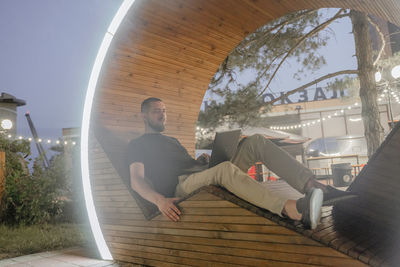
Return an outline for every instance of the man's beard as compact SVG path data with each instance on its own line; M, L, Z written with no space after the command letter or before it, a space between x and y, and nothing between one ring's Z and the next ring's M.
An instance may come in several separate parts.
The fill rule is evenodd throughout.
M148 120L148 125L155 131L159 132L163 132L165 129L165 125L163 124L155 124L149 121Z

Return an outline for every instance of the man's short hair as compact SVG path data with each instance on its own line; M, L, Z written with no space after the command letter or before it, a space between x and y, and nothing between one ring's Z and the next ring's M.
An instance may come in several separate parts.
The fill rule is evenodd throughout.
M146 99L142 102L141 107L141 111L142 113L146 113L149 110L151 103L156 102L162 102L162 100L158 98L152 97Z

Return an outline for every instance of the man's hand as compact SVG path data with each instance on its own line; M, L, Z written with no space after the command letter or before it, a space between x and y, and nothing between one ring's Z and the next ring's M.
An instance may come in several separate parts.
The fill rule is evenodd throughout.
M210 155L209 155L205 153L204 153L200 155L196 160L202 164L204 165L209 163L210 159Z
M173 221L178 221L181 213L174 203L176 201L180 198L166 198L162 195L155 191L153 189L144 179L144 167L143 163L135 162L130 165L131 184L131 188L141 195L145 199L155 204L163 215Z
M161 197L157 202L156 204L161 213L172 221L173 221L177 222L179 219L179 217L181 214L180 210L178 209L174 203L176 201L180 199L178 198L169 198Z

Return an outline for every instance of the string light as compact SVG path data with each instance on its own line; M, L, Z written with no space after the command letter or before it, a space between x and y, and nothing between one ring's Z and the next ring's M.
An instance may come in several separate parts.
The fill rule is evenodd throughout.
M321 121L325 121L333 118L339 116L339 114L336 110L334 113L323 117L320 119L318 119L310 121L300 124L293 125L279 126L271 126L270 129L277 130L295 129L305 127L307 127L312 125L316 125L317 123L321 123ZM352 105L355 107L359 107L359 103L357 102L356 102ZM350 106L349 106L345 108L349 110L350 110L354 107ZM341 109L340 112L340 113L344 113L345 109ZM358 120L353 120L356 121L360 121Z
M314 120L304 123L295 125L277 126L271 126L270 129L277 130L282 130L291 129L296 128L294 129L305 127L319 123L321 123L321 121L325 121L331 119L332 117L336 117L340 115L339 114L336 110L334 113L320 119ZM356 102L354 104L340 110L340 113L344 113L345 109L352 110L354 106L355 107L360 107L360 103ZM396 102L400 104L400 99L398 95L397 96L397 92L391 91L391 95L396 101ZM377 100L382 102L382 98L386 95L382 93L378 99ZM353 121L360 121L360 119L353 119L355 120L350 120ZM386 93L389 91L386 89L382 91Z
M18 135L13 136L12 134L8 134L5 138L12 139L21 141L25 140L26 141L32 142L34 138L30 137L25 137L20 135L16 136ZM50 139L37 138L37 142L45 144L59 144L61 143L59 139L54 140ZM63 142L66 146L68 144L72 145L76 145L76 142L74 141L69 142L65 140L63 140Z

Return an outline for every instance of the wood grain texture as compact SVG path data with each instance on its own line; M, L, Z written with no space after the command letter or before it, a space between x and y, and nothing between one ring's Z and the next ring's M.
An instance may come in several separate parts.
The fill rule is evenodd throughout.
M160 215L150 221L146 220L139 206L126 189L126 185L115 170L111 161L107 160L106 152L92 135L91 147L93 152L90 162L96 167L91 169L92 184L94 193L94 198L100 224L114 258L121 261L126 261L137 264L146 264L152 266L173 266L178 265L201 266L209 265L222 266L295 266L321 265L332 266L363 266L363 264L331 248L327 248L310 238L277 223L277 216L269 214L274 220L259 215L244 208L249 203L236 199L240 202L232 202L233 197L230 193L217 188L207 191L201 190L178 204L183 214L179 223L172 222ZM107 172L92 172L99 166L94 163L106 166ZM323 213L323 220L328 223L330 209ZM281 191L278 185L272 185L277 191ZM219 191L221 195L213 194Z
M153 96L162 98L167 106L169 120L166 133L179 139L190 153L194 152L194 127L203 96L214 73L225 58L244 37L266 23L294 11L327 7L356 9L388 20L400 26L400 3L396 0L278 0L136 0L114 37L101 72L92 109L91 131L107 132L98 144L94 137L90 147L90 174L96 208L99 214L101 227L116 259L140 265L161 266L203 266L207 265L224 266L307 266L311 265L360 266L364 263L375 265L391 265L397 257L387 255L388 251L382 249L382 239L367 239L362 233L352 231L353 224L337 226L330 210L324 210L323 223L314 231L306 230L301 225L293 223L246 204L225 193L211 190L197 193L180 204L185 215L180 223L181 227L172 224L159 216L147 223L141 209L128 189L127 176L120 158L115 158L122 145L113 146L113 139L117 138L126 143L143 132L143 124L140 114L140 104L145 98ZM393 183L393 172L386 169L393 166L387 162L398 156L395 150L381 156L374 164L387 168L378 172L372 169L365 179L357 181L357 189L372 197L363 203L355 203L348 205L354 216L362 216L371 219L388 213L388 207L374 203L374 199L386 197L388 201L395 201L398 183ZM395 226L395 220L384 217L380 221ZM372 189L382 184L387 188L378 193ZM380 173L380 182L372 177ZM338 251L344 252L359 260L355 260ZM367 210L370 205L376 213ZM396 143L394 147L399 149L400 145Z
M299 10L332 7L352 8L381 17L399 25L400 6L396 0L352 0L300 1L252 0L206 0L171 0L167 1L157 0L136 0L115 36L103 67L96 94L93 111L93 120L116 132L127 131L142 132L143 128L140 112L140 104L146 97L155 96L162 98L166 102L169 118L166 134L177 137L190 153L194 153L194 127L203 96L214 73L225 58L244 37L261 26L285 14Z

